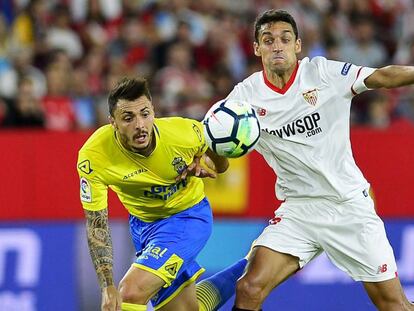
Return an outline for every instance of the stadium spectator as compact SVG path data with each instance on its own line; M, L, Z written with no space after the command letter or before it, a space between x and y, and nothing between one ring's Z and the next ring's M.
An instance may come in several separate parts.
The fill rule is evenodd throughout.
M78 127L81 129L95 129L97 122L96 102L88 82L88 72L81 66L74 69L73 73L73 77L71 85L72 93L71 91L72 104L76 118Z
M411 38L409 38L403 41L401 39L400 44L400 45L395 55L394 56L394 62L398 64L405 65L413 64L414 62L414 36Z
M342 42L340 49L340 55L339 59L343 61L350 62L354 64L363 64L372 67L376 67L384 64L387 59L387 54L385 48L374 38L374 25L371 16L358 16L353 22L353 36Z
M56 49L64 49L73 68L83 64L90 64L95 68L90 81L95 101L108 95L104 84L109 71L107 64L102 64L102 54L106 63L115 58L123 59L128 69L154 80L164 68L171 65L167 61L167 53L175 43L185 43L191 62L191 73L196 81L201 76L213 86L210 93L215 94L214 79L216 71L223 69L231 74L233 83L254 72L257 63L250 47L253 40L247 25L258 12L274 7L287 9L293 13L304 32L304 55L325 55L332 58L375 66L382 66L391 58L397 63L411 63L411 38L414 33L411 26L414 13L414 4L405 0L388 1L326 0L303 0L297 1L281 0L229 1L199 0L149 1L93 0L55 1L35 0L13 2L13 6L5 4L3 25L0 30L0 94L14 100L16 96L17 83L19 76L15 61L15 51L30 49L31 53L28 65L41 71L44 76L50 62L50 56ZM206 106L195 99L194 105L187 100L184 113L199 117L207 110ZM181 110L163 109L160 113L165 115L178 114ZM398 116L395 112L401 100L396 98L396 107L392 102L390 114ZM354 120L363 120L365 116L357 116ZM95 126L101 124L98 117ZM407 94L391 93L398 96ZM71 95L74 90L67 90ZM39 83L35 82L36 90ZM163 98L162 104L167 105ZM364 108L369 103L363 103ZM360 26L361 30L355 31Z
M196 69L206 76L208 75L212 75L216 70L225 66L225 47L221 30L218 24L214 23L209 29L207 34L206 39L201 45L196 46L194 53L195 53Z
M167 116L178 115L192 118L200 120L204 117L209 99L212 95L212 90L211 86L203 76L192 67L192 56L186 44L182 43L176 43L170 47L167 53L167 66L160 70L155 77L155 81L160 98L160 107L162 114Z
M4 120L6 119L9 112L9 110L8 105L6 100L0 97L0 126L4 126Z
M89 50L87 55L83 59L80 66L85 69L87 86L91 95L98 96L104 92L103 80L107 71L107 56L102 46L96 46Z
M46 72L47 84L47 94L42 99L42 104L45 115L45 127L50 130L65 131L73 130L77 128L77 122L73 104L73 100L69 95L69 87L71 79L72 69L73 68L62 65L61 63L53 62L48 67Z
M2 13L0 13L0 72L1 72L8 61L7 57L11 43L10 41L11 39L8 34L9 30L8 28L9 28L7 24L6 19Z
M186 45L189 50L189 54L193 55L194 44L191 40L191 32L190 25L184 21L179 21L176 33L174 37L166 41L161 41L156 45L154 47L151 54L152 54L154 66L154 70L159 70L167 65L167 52L170 50L171 46L177 43L182 43ZM194 61L191 62L194 63Z
M46 79L43 72L33 65L34 51L30 48L25 48L20 47L16 48L13 48L9 50L11 64L0 71L0 96L12 99L18 95L17 92L19 80L22 76L31 79L36 97L42 97L46 92Z
M76 23L81 23L87 21L95 20L98 22L107 22L114 21L121 18L122 12L122 0L73 0L69 2L70 6L70 10L72 14L73 20Z
M34 88L32 79L29 77L21 77L18 86L18 90L16 99L12 102L9 108L6 119L4 121L4 125L8 127L20 127L43 128L45 123L43 110L38 96L36 96Z
M58 4L53 10L53 17L51 18L52 22L46 30L45 39L46 44L52 49L61 49L65 50L71 60L75 61L80 59L84 53L82 44L79 36L72 28L72 22L70 12L67 6L63 4Z
M138 66L146 65L146 61L150 56L150 48L148 34L146 30L147 26L136 16L128 16L124 19L120 29L120 35L111 42L109 43L108 52L109 57L121 57L127 66L133 68L138 72L142 73L138 68Z
M399 118L403 118L410 121L414 126L414 87L411 87L410 89L403 93L399 99L399 102L395 109L395 113Z
M50 9L50 3L44 0L34 0L32 1L28 1L26 6L19 6L16 2L16 15L11 26L12 30L12 34L11 38L15 47L29 48L35 51L43 50L44 40L51 14Z
M384 94L377 92L376 95L368 104L367 115L367 119L365 123L367 126L377 129L385 129L389 127L391 123L391 116L389 111L390 109L390 102L388 97Z

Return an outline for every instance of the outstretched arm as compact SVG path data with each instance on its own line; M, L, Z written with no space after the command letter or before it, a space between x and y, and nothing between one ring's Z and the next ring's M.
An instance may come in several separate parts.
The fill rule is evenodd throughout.
M102 292L102 311L116 311L121 310L121 299L118 291L115 286L113 276L113 254L112 243L108 221L108 213L107 208L99 211L91 211L85 210L87 233L87 238L91 257L98 277L98 281Z
M414 84L414 66L407 66L392 65L383 67L376 70L369 76L364 81L366 86L371 89L382 88L394 88Z

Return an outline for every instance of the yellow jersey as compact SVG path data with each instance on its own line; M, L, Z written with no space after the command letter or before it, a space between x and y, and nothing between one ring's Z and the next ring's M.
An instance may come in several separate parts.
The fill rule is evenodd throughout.
M195 120L174 117L154 119L154 128L156 146L150 156L146 157L130 151L123 147L118 139L115 131L111 125L102 126L94 132L79 151L77 167L80 178L80 197L84 209L94 211L101 210L107 208L107 192L109 187L115 192L129 213L144 221L149 222L168 217L191 207L201 201L205 197L203 180L196 177L189 177L177 183L175 179L193 160L194 156L201 156L207 149L201 123Z

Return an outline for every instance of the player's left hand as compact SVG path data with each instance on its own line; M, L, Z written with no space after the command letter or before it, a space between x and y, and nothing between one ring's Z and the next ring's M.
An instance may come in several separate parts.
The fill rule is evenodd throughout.
M203 155L204 159L204 162L208 168L208 169L204 167L201 163L201 157L194 157L193 161L181 174L176 177L176 181L184 180L187 176L195 176L201 178L207 178L205 177L216 178L217 176L217 172L216 174L214 164L208 156Z

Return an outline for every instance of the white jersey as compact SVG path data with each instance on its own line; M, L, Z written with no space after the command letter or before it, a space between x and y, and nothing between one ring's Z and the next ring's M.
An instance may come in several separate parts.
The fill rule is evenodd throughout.
M297 68L284 88L279 89L268 81L263 70L255 73L236 86L227 98L244 100L251 104L256 111L259 118L262 130L256 150L263 155L267 162L277 174L276 197L281 200L289 198L315 198L322 197L340 202L351 199L370 186L355 163L352 153L350 139L350 104L353 96L367 90L363 80L374 72L374 68L360 67L352 64L328 60L322 57L316 57L311 60L305 58L299 62Z

